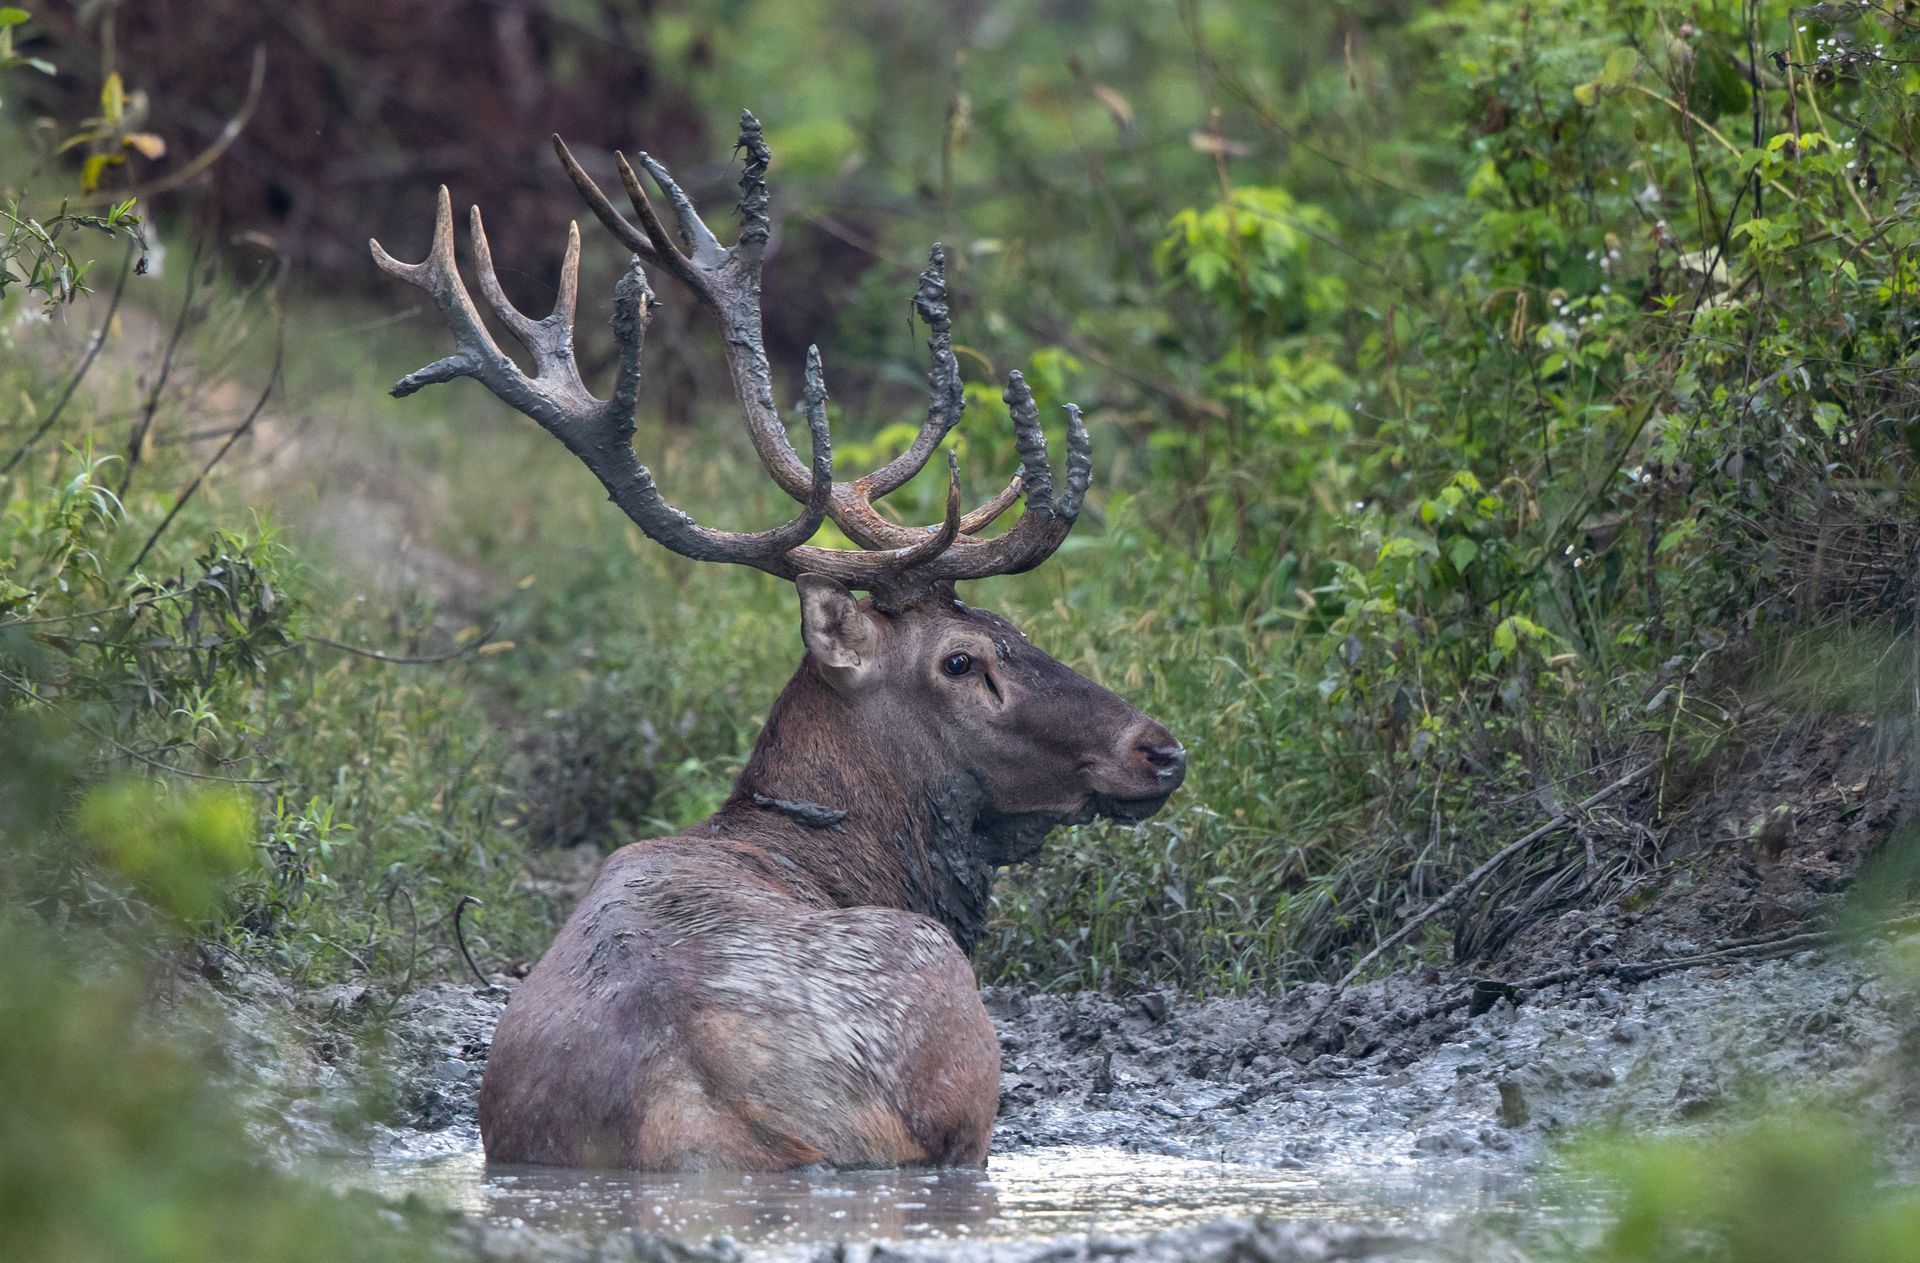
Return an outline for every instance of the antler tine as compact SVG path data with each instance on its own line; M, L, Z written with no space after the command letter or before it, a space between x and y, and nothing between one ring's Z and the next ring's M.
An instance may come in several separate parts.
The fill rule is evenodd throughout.
M1040 564L1060 546L1076 521L1091 480L1091 442L1078 408L1068 404L1068 455L1065 492L1056 500L1052 495L1052 481L1045 438L1038 421L1037 410L1022 373L1011 372L1005 398L1015 426L1027 509L1013 528L1000 538L950 550L927 565L921 573L936 579L972 579L1023 572Z
M644 151L635 154L637 160L667 196L674 209L682 239L681 250L697 268L715 268L724 260L725 252L712 232L700 217L691 199L674 180L667 168Z
M808 502L808 512L812 518L812 528L795 543L803 543L825 519L830 509L834 483L832 475L831 449L826 407L828 396L825 386L821 356L817 345L810 345L807 354L803 403L813 453L811 490Z
M944 249L937 243L930 250L928 266L922 273L912 302L916 312L930 330L928 345L931 361L928 377L930 399L927 416L911 445L882 468L858 480L856 486L870 503L889 494L917 475L959 421L964 410L964 392L956 359L951 346L951 318L944 272Z
M707 529L663 499L648 468L639 461L631 443L645 329L652 310L652 291L637 260L616 285L613 330L621 354L614 395L605 408L612 433L582 444L554 432L601 480L611 498L648 536L692 560L742 563L788 578L795 572L786 558L816 532L825 519L833 484L831 446L824 406L825 393L816 356L809 364L809 388L818 392L818 405L809 409L807 417L812 447L809 496L799 515L783 525L759 532L739 533Z
M584 394L574 357L572 320L577 301L579 241L577 225L570 225L569 240L552 315L536 322L513 306L500 285L479 206L470 207L470 231L481 292L491 309L533 356L536 378L555 379Z
M571 328L577 312L579 272L581 253L581 239L577 221L570 220L568 226L568 240L562 263L560 279L557 286L555 305L550 317Z
M1050 508L1052 504L1051 470L1048 458L1046 438L1038 420L1037 406L1021 372L1014 369L1009 375L1009 384L1003 395L1015 428L1015 441L1030 511L1036 502Z
M824 407L824 384L818 384L821 405L807 415L812 447L809 495L799 515L783 525L758 532L737 533L706 528L664 500L650 472L633 451L632 440L645 331L654 304L642 265L635 259L615 287L615 309L611 324L619 351L615 390L605 406L599 432L582 434L546 427L600 478L610 497L649 537L692 560L742 563L787 578L795 572L786 558L815 533L824 520L833 486L831 445ZM819 376L817 360L809 366L815 379Z
M1065 491L1059 499L1033 492L1035 487L1051 488L1051 472L1031 393L1020 373L1010 374L1006 397L1016 428L1016 440L1021 452L1027 511L1008 533L991 540L965 540L960 529L957 463L949 452L949 485L946 521L936 534L926 535L916 544L887 551L853 553L810 546L796 549L788 558L797 571L821 573L894 596L914 591L924 583L976 579L1023 572L1039 565L1060 546L1076 521L1091 479L1091 443L1078 409L1068 405L1068 456Z
M646 262L666 265L651 239L623 217L576 160L557 132L550 139L561 164L583 199L601 222L628 250Z
M1091 482L1092 460L1091 440L1083 422L1081 411L1076 405L1069 403L1064 406L1068 419L1067 489L1056 503L1056 514L1070 523L1076 520Z
M694 271L666 231L643 185L623 154L616 150L614 157L617 171L626 192L663 265L698 292L705 293L705 287L698 273Z
M609 322L618 351L615 385L608 404L609 414L622 429L630 441L642 372L641 356L646 328L653 312L654 296L638 257L630 259L626 270L614 286L614 313Z
M938 530L932 533L920 544L908 547L894 564L903 571L923 564L945 553L959 535L961 523L961 498L957 457L950 448L947 453L949 471L949 480L944 519Z
M764 241L754 240L765 210L764 166L770 159L756 121L746 115L740 145L748 150L749 160L743 180L743 206L750 218L740 246L723 250L665 167L646 153L636 153L635 158L673 202L684 247L674 241L625 155L614 155L621 180L645 231L617 212L558 137L554 138L555 151L568 175L597 217L625 246L644 261L667 269L715 313L721 324L729 372L757 455L773 480L790 496L805 503L812 496L812 477L788 437L775 406L761 328L759 270ZM883 540L853 523L841 525L862 547L885 547L893 543L917 542L918 536ZM872 515L882 529L911 534Z
M944 520L938 528L928 528L915 543L894 549L852 551L808 545L794 549L787 558L796 573L821 573L880 594L895 596L910 592L925 573L923 568L946 557L959 534L961 522L957 458L949 450L949 486ZM942 577L928 574L927 581Z
M1004 488L993 497L962 518L961 527L962 534L973 535L983 530L995 521L1013 504L1019 500L1024 487L1021 477L1016 473Z
M736 248L757 263L771 235L771 223L769 215L770 195L765 177L771 162L770 150L765 142L761 124L750 110L743 110L735 152L745 151L746 157L739 180L742 195L736 207L744 220Z
M920 472L961 419L965 407L964 388L951 339L951 318L943 247L937 243L930 248L929 260L913 299L915 311L930 330L929 406L926 418L910 446L879 470L838 488L831 516L845 533L869 547L918 547L926 529L904 527L880 517L872 503L896 490ZM958 536L970 536L986 528L1020 497L1022 482L1017 475L1002 491L958 520Z
M376 264L383 270L429 294L456 335L457 352L402 378L391 390L395 397L404 397L425 386L480 372L483 360L505 361L459 276L454 250L450 193L443 184L438 191L433 241L427 258L418 264L406 264L394 258L375 240L368 241Z

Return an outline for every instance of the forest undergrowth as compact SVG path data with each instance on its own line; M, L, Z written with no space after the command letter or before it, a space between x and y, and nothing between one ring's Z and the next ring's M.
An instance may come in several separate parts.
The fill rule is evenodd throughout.
M745 104L767 121L780 237L768 263L777 385L789 400L806 338L827 350L841 468L879 465L912 435L925 371L906 301L931 241L947 243L970 411L953 441L972 492L1015 466L999 385L1019 367L1043 404L1086 408L1098 462L1086 520L1048 566L968 596L1017 619L1038 644L1166 722L1194 752L1187 787L1146 825L1078 827L1002 883L976 964L984 980L1038 988L1265 990L1339 975L1500 849L1638 767L1631 808L1542 840L1406 946L1436 961L1518 900L1536 917L1686 871L1661 840L1764 732L1868 716L1896 761L1916 714L1917 521L1920 12L1894 3L1374 3L1278 13L1260 3L1086 4L1063 16L903 17L864 40L821 43L858 5L667 4L652 34L688 99L723 123ZM533 960L593 858L629 840L683 827L719 805L799 651L789 587L668 557L619 520L562 451L475 390L388 400L393 379L439 354L435 320L406 293L291 271L272 235L214 222L203 198L276 71L263 60L213 148L166 158L175 126L131 62L110 72L0 7L0 369L0 945L0 1031L0 1083L43 1063L72 1065L45 1111L0 1113L0 1156L67 1144L63 1109L115 1119L117 1144L44 1162L102 1198L81 1214L29 1180L0 1178L0 1219L41 1258L300 1257L316 1240L386 1258L345 1210L161 1120L168 1106L229 1134L181 1051L135 1036L156 960L240 952L302 983L349 979L390 987ZM787 516L726 405L715 346L671 323L682 296L658 284L670 307L637 442L672 498L718 526L755 528ZM572 206L556 169L551 240L496 243L516 296L546 288ZM243 1222L142 1180L155 1169L254 1190L273 1211ZM589 243L581 354L591 377L610 362L599 322L618 257ZM1796 804L1757 800L1710 832L1728 854L1773 846ZM730 199L725 151L678 153L658 142L712 211ZM422 253L434 178L421 174L416 223L369 225L404 258ZM163 1090L142 1101L96 1098L128 1049ZM94 114L49 114L35 85L81 78ZM928 476L887 502L904 520L932 517L943 488ZM726 56L694 57L724 25Z

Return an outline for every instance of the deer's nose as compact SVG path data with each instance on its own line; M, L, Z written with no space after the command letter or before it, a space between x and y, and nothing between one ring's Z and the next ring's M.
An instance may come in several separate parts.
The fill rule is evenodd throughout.
M1143 743L1137 748L1141 756L1154 770L1156 777L1162 781L1177 784L1184 776L1187 764L1187 751L1177 742L1162 743Z

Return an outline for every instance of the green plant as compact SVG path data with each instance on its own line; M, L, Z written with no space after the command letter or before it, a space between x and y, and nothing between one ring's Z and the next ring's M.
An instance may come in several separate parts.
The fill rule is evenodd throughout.
M96 233L109 241L122 237L131 244L145 244L135 197L111 200L101 214L72 211L64 199L53 213L36 216L25 212L21 195L12 192L0 198L0 220L6 225L0 233L0 311L4 311L10 288L40 294L47 307L71 302L85 292L92 261L75 256L65 239L76 233ZM165 152L164 142L150 133L134 130L145 111L144 99L135 97L130 115L128 97L117 74L111 74L102 91L102 116L87 120L60 144L59 151L81 146L92 150L80 177L80 192L90 194L98 190L107 167L124 163L127 150L155 159ZM31 20L31 13L16 6L0 6L0 75L29 69L50 76L57 68L46 59L16 52L14 34Z

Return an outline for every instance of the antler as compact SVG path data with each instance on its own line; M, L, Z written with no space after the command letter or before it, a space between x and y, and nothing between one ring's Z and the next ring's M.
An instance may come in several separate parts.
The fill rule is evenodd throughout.
M444 185L439 191L433 243L427 259L415 265L397 261L375 241L369 242L375 261L386 272L429 293L456 336L456 352L400 379L391 392L402 398L430 384L471 376L555 436L602 481L613 501L650 537L689 559L747 564L784 576L790 574L785 558L820 527L832 486L830 442L823 408L808 415L814 456L805 508L791 522L764 532L736 533L705 528L667 502L632 447L641 351L654 297L637 263L616 283L612 326L620 352L615 388L609 400L596 399L583 385L573 354L573 315L577 305L579 234L572 224L554 312L535 322L512 306L499 285L479 209L472 209L470 222L482 294L495 314L527 349L535 365L530 378L494 343L459 274L455 260L450 196Z
M555 152L591 210L636 257L616 287L613 326L620 353L615 391L604 403L585 390L572 354L579 244L572 226L554 314L535 322L512 307L499 287L477 207L471 217L482 296L535 359L531 379L495 346L455 269L449 198L442 188L432 252L423 264L402 264L371 242L379 266L431 294L457 338L456 353L400 380L392 393L401 397L429 383L470 375L559 438L607 487L612 497L649 536L690 558L744 563L787 578L805 572L825 574L857 587L893 591L942 580L972 579L1032 569L1059 547L1077 517L1091 475L1090 444L1078 411L1070 405L1066 493L1054 498L1046 446L1030 391L1017 371L1005 391L1022 469L1001 492L970 512L961 513L957 463L949 452L949 488L943 522L915 529L884 518L873 505L918 474L962 417L964 398L951 332L942 248L934 245L913 302L930 331L929 410L912 444L885 466L852 482L833 481L820 355L809 347L803 405L814 457L802 463L775 408L761 327L761 265L771 229L765 175L771 159L757 119L743 112L738 148L747 154L740 181L743 227L735 246L723 247L666 168L643 151L635 158L666 197L675 223L670 232L626 157L614 155L638 228L616 209L556 135ZM773 481L805 506L799 517L772 530L744 534L711 530L666 503L631 449L641 346L652 299L641 264L671 272L713 311L721 324L729 369L755 451ZM829 518L861 551L822 548L804 543ZM978 536L1024 493L1027 508L1013 528L994 540Z

